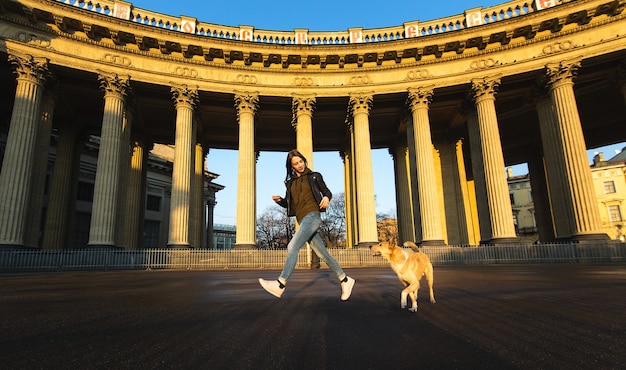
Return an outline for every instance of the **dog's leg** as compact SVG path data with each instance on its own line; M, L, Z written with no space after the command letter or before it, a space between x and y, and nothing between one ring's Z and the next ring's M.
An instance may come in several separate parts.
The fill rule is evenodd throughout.
M419 284L411 284L405 288L402 292L402 301L401 308L406 308L406 299L408 295L411 299L412 305L409 309L411 312L417 312L417 295L416 293L419 288Z
M434 296L433 286L434 280L434 273L432 263L429 263L425 271L425 274L428 284L429 287L430 301L432 304L436 303Z

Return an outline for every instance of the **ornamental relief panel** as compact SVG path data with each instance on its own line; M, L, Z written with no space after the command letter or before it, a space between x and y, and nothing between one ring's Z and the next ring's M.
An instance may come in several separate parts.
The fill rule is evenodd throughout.
M174 73L180 76L185 77L194 77L194 78L198 76L198 73L196 69L185 67L176 67Z
M426 69L417 69L415 70L409 71L405 80L409 80L409 81L425 79L431 77L431 73Z
M313 86L314 84L314 82L312 78L306 77L296 77L294 80L293 85L302 87Z
M365 75L360 75L358 76L354 76L349 79L348 83L352 85L366 85L372 82L371 78L369 76Z
M573 48L573 43L570 41L565 41L561 42L557 42L546 46L542 49L542 55L549 55L567 51Z
M487 59L479 60L471 62L470 67L471 70L482 70L490 68L497 66L501 64L499 61L493 59L493 58L489 58Z
M245 84L252 85L257 84L258 80L257 76L251 75L238 75L236 78L235 82L239 84Z
M31 34L23 32L18 32L15 36L15 40L28 44L32 44L40 47L49 48L50 46L50 40L40 38L40 37L34 34Z
M108 54L104 54L101 60L109 64L121 65L124 66L128 67L132 64L129 58L123 56L111 54L106 53Z

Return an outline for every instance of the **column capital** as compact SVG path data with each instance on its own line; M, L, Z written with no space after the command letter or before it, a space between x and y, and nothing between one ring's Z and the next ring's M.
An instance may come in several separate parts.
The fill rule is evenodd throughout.
M101 90L105 93L105 97L108 96L115 96L121 99L125 99L129 95L131 87L130 86L130 76L126 75L125 76L121 76L115 73L111 73L99 70L98 73L98 78L100 85Z
M258 109L259 95L258 93L244 92L235 92L235 107L237 110L238 118L241 113L247 112L248 113L255 114L256 110Z
M315 108L316 102L316 98L313 96L302 96L294 95L292 99L292 125L295 129L298 123L298 116L305 115L311 117Z
M562 83L573 83L573 79L577 76L578 70L581 65L581 59L575 59L556 63L551 63L546 65L546 69L547 85L552 88Z
M185 84L181 85L171 84L171 88L172 98L174 102L176 107L182 106L186 106L194 110L199 101L198 89L196 85L196 87L191 87Z
M15 52L9 52L8 58L11 63L15 65L15 71L17 74L17 80L21 79L29 81L33 83L43 84L49 80L51 76L51 72L49 70L49 59L42 57L35 57L31 55L23 54Z
M429 86L412 88L408 88L408 94L407 103L411 110L413 111L419 108L424 108L429 106L432 100L434 93L434 85Z
M478 102L484 99L493 99L498 90L502 79L498 76L493 77L485 77L481 79L473 79L471 82L471 87L474 101Z
M373 105L373 93L358 93L356 94L351 94L349 102L349 109L352 114L359 113L364 113L368 114L371 109Z

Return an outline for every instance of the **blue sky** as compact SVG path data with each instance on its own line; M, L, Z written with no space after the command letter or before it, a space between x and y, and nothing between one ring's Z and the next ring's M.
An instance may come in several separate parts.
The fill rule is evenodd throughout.
M174 16L184 15L194 17L200 21L236 27L240 25L253 26L258 29L288 31L298 28L305 28L311 31L342 31L352 27L375 28L401 25L409 21L426 21L463 13L467 9L478 7L488 7L507 2L503 0L487 1L461 0L421 2L400 2L390 3L366 0L347 2L332 0L318 0L312 3L288 1L259 1L241 0L232 2L189 0L182 1L162 0L136 0L131 2L136 7ZM208 170L220 175L216 182L226 187L216 195L215 224L236 224L237 166L237 151L212 149L207 158ZM284 195L284 166L286 153L261 152L257 164L257 216L273 206L272 195ZM393 163L387 150L374 150L372 154L375 196L377 212L395 216L395 196ZM313 156L313 168L321 173L333 193L343 193L343 165L338 152L326 153L315 152ZM591 163L594 151L603 151L607 160L626 145L622 143L602 148L593 148L588 151ZM514 175L526 174L528 168L524 165L513 166Z

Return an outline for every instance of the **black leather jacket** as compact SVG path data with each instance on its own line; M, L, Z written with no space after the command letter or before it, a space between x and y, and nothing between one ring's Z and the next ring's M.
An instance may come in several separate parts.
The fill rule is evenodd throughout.
M319 204L324 196L328 197L329 200L332 199L332 194L326 185L321 174L319 172L315 172L311 171L307 175L315 200ZM295 216L295 207L292 206L291 194L290 193L292 179L290 179L285 181L286 191L285 197L276 202L276 203L285 208L287 208L287 212L288 216ZM320 212L325 212L327 209L320 209Z

